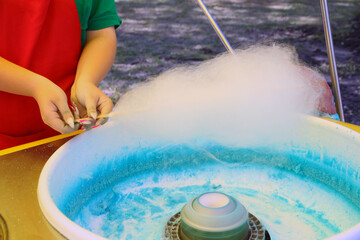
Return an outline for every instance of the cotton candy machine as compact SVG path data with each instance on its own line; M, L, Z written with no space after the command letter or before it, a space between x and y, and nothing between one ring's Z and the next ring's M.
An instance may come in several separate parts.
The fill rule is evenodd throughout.
M290 107L275 114L267 109L276 109L277 104L270 103L268 108L251 97L255 95L267 95L269 88L262 94L257 90L244 99L233 98L213 112L213 104L217 101L203 102L199 93L207 92L202 83L191 99L188 93L193 91L193 86L181 89L185 80L180 78L180 87L168 88L164 92L180 96L178 103L184 103L184 95L191 105L175 105L168 95L152 99L156 104L147 106L148 99L138 104L127 104L131 108L144 105L146 110L133 111L134 119L125 115L116 121L112 121L101 128L87 132L71 140L57 151L46 164L41 174L38 187L38 197L41 209L52 226L68 239L126 239L207 240L213 239L232 240L347 239L356 240L360 238L360 134L337 124L315 117L300 117L289 114L296 106L291 99L291 93L279 102L288 101ZM321 0L325 34L338 113L343 122L343 115L332 44L326 1ZM237 88L232 85L220 94L224 81L223 77L230 74L220 72L220 67L204 79L212 79L216 75L221 81L214 92L208 92L211 101L216 95L218 101L233 96L248 96L243 83ZM198 1L229 53L235 53L202 1ZM276 64L271 67L271 74L267 75L263 67L256 79L264 79L280 70L289 68L286 61L282 64ZM161 79L148 90L137 92L138 96L151 94L156 96L164 86ZM210 67L198 75L191 75L190 79L195 79L214 69ZM165 98L170 104L160 109L153 107L163 103ZM295 88L304 88L304 85L290 86L285 93ZM254 110L255 118L245 117ZM252 83L248 75L240 78ZM284 88L284 84L280 84L275 93ZM296 72L282 74L293 77ZM264 103L275 97L273 93ZM235 103L244 102L240 107ZM262 116L272 120L267 122Z
M230 198L240 202L264 228L272 239L353 239L360 239L360 134L334 123L316 117L304 117L301 126L294 130L293 138L282 142L277 140L251 144L245 148L237 145L236 141L220 143L204 138L191 139L185 142L172 142L141 137L130 127L125 127L121 121L113 121L100 128L85 133L71 140L57 151L46 164L39 179L38 194L39 202L44 215L54 228L69 239L169 239L172 227L166 234L166 227L169 222L176 228L176 214L193 198L200 196L197 209L208 208L229 208ZM200 197L209 192L214 193L209 200ZM213 204L214 195L217 200Z

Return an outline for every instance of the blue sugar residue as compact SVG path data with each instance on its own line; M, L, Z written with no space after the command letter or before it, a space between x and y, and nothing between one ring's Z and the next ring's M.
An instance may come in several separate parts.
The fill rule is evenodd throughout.
M143 171L121 179L100 193L94 196L78 212L73 220L81 226L109 239L161 239L166 221L174 214L180 211L187 201L200 194L211 191L220 191L238 198L247 209L261 220L270 233L272 239L324 239L347 229L360 222L360 209L341 194L323 184L274 166L258 164L266 160L257 156L256 160L248 159L248 163L229 166L209 161L200 166L202 167L187 165L171 168ZM301 168L296 165L295 170Z
M220 191L238 198L248 210L260 219L271 234L272 239L323 239L343 231L360 222L360 190L359 173L347 166L346 162L301 147L289 149L290 153L281 153L263 149L245 149L225 147L217 144L207 144L203 146L183 145L172 145L143 149L116 160L114 166L108 166L104 169L99 169L100 174L94 174L93 181L82 189L64 208L71 209L63 212L81 226L109 239L161 239L165 224L172 215L180 211L187 201L200 194L211 191ZM112 172L108 169L118 169Z
M333 114L326 113L321 111L315 111L313 114L313 115L327 118L335 120L340 121L340 118L338 114L337 113Z

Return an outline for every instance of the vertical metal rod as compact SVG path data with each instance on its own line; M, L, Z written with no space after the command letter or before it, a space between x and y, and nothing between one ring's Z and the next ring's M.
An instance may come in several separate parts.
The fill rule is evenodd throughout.
M230 52L231 54L235 54L235 53L233 49L229 43L219 27L214 19L207 8L202 0L198 0L198 2L200 6L208 18L211 24L218 36L221 40L223 44L229 53Z
M331 30L327 4L327 0L320 0L324 30L325 39L326 43L328 57L333 90L335 97L335 101L337 112L339 115L341 121L343 122L345 121L344 116L341 97L340 89L337 71L334 51ZM219 27L202 0L197 0L200 6L208 18L212 26L225 47L230 54L235 54L234 50L229 43Z
M325 39L326 43L327 51L329 62L330 71L332 83L332 86L335 97L335 101L337 112L339 115L341 121L343 122L345 121L344 116L341 97L339 82L338 77L335 57L332 38L330 22L328 11L327 2L327 0L320 0L324 30Z

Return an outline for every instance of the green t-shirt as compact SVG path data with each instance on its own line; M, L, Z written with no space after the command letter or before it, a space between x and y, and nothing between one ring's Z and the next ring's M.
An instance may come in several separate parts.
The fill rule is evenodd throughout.
M86 31L91 30L97 30L113 26L116 28L121 24L121 19L118 17L116 7L114 0L75 0L79 16L81 27L81 42L83 47L86 39Z

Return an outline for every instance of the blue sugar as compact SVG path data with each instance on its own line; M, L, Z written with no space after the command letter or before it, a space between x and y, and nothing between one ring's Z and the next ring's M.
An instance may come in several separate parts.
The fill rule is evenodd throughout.
M323 184L310 179L276 167L252 163L244 165L228 166L216 163L206 163L197 168L189 165L154 171L146 171L121 179L116 183L95 196L85 205L81 209L73 220L83 227L104 237L112 239L161 239L165 223L175 213L181 211L182 207L193 197L208 191L220 191L238 198L247 209L262 221L270 233L272 239L321 239L326 238L345 230L360 222L360 209L341 194ZM297 165L294 170L301 171L301 166Z

